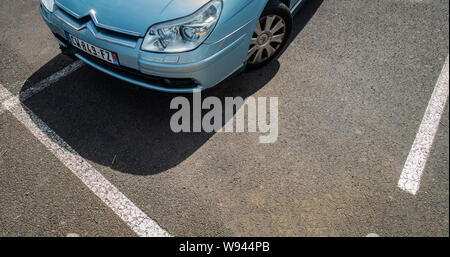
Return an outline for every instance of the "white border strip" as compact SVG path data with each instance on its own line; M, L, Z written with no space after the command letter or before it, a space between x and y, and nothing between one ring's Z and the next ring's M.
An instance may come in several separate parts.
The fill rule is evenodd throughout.
M400 178L398 182L398 187L414 195L416 194L420 186L420 181L436 134L438 129L442 114L444 111L449 93L449 58L448 56L432 95L415 140L413 144Z
M53 154L97 196L125 222L138 236L147 237L167 237L171 236L168 232L161 228L156 222L151 219L102 175L89 163L85 160L61 138L29 109L21 103L18 97L13 97L0 83L0 100L9 99L1 104L2 108L8 110L18 120ZM45 88L43 83L38 83L42 86L34 88ZM27 97L32 97L29 93ZM39 92L35 90L30 92Z

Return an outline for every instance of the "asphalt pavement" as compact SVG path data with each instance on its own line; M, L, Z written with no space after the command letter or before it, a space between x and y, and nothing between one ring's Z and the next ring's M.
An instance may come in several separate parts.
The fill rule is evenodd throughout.
M170 102L176 96L157 93L131 85L104 74L86 65L65 76L22 103L149 217L173 236L365 236L372 232L382 236L449 236L449 108L447 103L417 194L411 195L396 186L449 51L449 0L317 0L306 3L295 17L293 39L279 59L258 70L248 71L228 80L202 95L223 98L232 96L279 97L279 138L275 144L259 144L258 133L173 133L170 128ZM136 236L134 232L22 124L9 111L0 111L0 236L65 236L70 233L86 236ZM15 96L71 64L73 60L61 55L56 42L40 16L37 0L18 0L0 2L0 84Z

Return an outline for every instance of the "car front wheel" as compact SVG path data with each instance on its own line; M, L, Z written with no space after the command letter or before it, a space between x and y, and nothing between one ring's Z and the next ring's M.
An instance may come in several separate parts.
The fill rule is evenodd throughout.
M278 1L271 1L263 12L257 24L251 40L247 58L247 67L251 69L260 67L268 63L276 57L286 45L290 37L292 29L292 16L288 7L284 4Z

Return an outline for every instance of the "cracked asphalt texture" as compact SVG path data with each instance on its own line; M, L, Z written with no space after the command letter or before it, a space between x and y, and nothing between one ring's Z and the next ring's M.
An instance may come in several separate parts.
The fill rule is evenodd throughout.
M23 103L150 217L174 236L365 236L370 233L386 236L449 236L449 110L447 105L422 180L420 190L415 197L397 188L397 183L436 82L449 50L449 0L313 0L304 5L295 18L292 41L279 59L261 69L246 72L202 94L222 98L230 96L279 96L279 139L275 144L259 145L259 133L208 133L174 134L169 128L171 95L164 95L138 88L85 66L27 100ZM133 232L16 120L6 111L0 114L0 236L64 236L72 232L84 236L134 236ZM0 2L0 83L15 95L70 64L72 60L61 55L53 36L40 17L37 0L18 0Z

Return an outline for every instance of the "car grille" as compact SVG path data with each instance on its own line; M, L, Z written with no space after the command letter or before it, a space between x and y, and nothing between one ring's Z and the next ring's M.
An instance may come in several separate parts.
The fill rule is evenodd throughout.
M105 25L99 26L95 23L91 15L87 15L83 17L79 18L74 16L59 6L58 6L56 11L55 16L76 30L89 29L94 36L99 39L124 46L132 48L136 48L139 37L139 33L125 30L118 28L109 27Z

